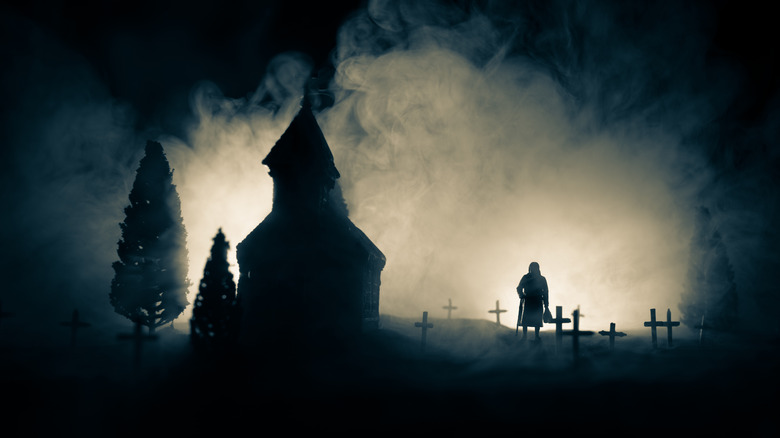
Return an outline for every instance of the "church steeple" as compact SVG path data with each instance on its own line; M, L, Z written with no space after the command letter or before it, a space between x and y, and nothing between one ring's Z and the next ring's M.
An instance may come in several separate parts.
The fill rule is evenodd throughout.
M270 168L270 174L274 181L274 209L315 210L323 206L326 202L330 191L340 175L335 166L333 156L321 130L312 112L310 103L305 98L299 111L287 129L262 162Z

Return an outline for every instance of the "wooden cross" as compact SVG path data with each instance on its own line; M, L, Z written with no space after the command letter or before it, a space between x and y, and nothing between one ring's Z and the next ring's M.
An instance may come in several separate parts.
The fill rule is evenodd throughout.
M562 306L556 306L556 316L550 321L555 324L556 330L555 329L556 343L556 347L560 349L562 342L562 324L571 322L571 318L562 318Z
M615 329L615 323L611 322L613 323L610 323L610 329L608 332L603 330L598 332L600 335L605 336L609 336L609 341L611 350L613 347L614 349L614 343L615 337L622 337L626 336L626 334L622 332L616 332Z
M500 313L503 313L508 311L500 308L499 304L499 300L497 300L496 303L496 308L493 310L489 310L488 313L495 313L496 315L497 321L497 325L500 325Z
M448 299L448 304L447 306L443 306L442 308L448 310L448 312L447 319L451 319L451 312L452 310L456 310L459 309L455 306L452 306L451 299Z
M568 335L572 336L573 340L573 355L575 360L577 360L579 356L579 336L589 336L594 334L594 331L583 331L579 330L579 307L572 312L573 320L573 329L568 331L563 331L561 335Z
M427 322L428 312L424 310L423 315L422 322L415 322L415 327L422 327L421 345L421 349L424 350L426 345L427 329L433 328L433 324Z
M134 322L134 330L132 334L119 334L117 339L124 340L130 340L134 341L134 365L135 369L140 368L140 360L142 345L145 340L153 341L157 339L157 335L148 334L144 335L142 332L142 326L139 319Z
M679 321L672 321L671 315L671 311L669 308L667 311L667 317L666 321L661 323L661 325L667 327L668 335L668 347L672 347L673 342L672 333L673 327L681 325Z
M74 347L76 343L76 334L78 329L84 327L89 327L90 324L79 320L79 315L78 310L74 310L73 312L71 321L63 322L59 323L63 326L70 327L71 329L71 346Z
M651 327L651 333L652 345L654 349L657 348L657 327L664 326L664 322L660 321L656 321L656 310L657 309L653 308L649 310L651 315L650 321L644 322L644 327Z

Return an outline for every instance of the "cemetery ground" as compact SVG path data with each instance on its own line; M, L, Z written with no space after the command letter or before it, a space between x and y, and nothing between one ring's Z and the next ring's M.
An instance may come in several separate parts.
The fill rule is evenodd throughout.
M428 318L426 344L421 345L421 319L382 315L380 329L364 339L358 354L325 359L299 357L294 359L261 354L251 359L237 354L193 355L187 334L171 329L159 329L156 340L143 343L138 368L133 365L134 347L127 341L96 343L83 331L74 346L65 332L62 348L41 348L15 345L6 338L0 338L3 436L50 436L66 434L76 436L206 436L231 433L270 434L304 432L344 432L350 435L371 435L391 432L420 433L463 431L485 434L505 432L550 434L587 433L662 433L673 436L729 429L751 436L777 436L779 424L777 412L780 371L777 339L726 335L701 346L696 335L679 328L672 347L666 344L665 328L658 333L657 349L652 347L650 329L630 330L610 347L608 336L582 336L577 358L573 357L573 337L563 337L560 348L547 324L539 342L521 340L522 332L490 320Z

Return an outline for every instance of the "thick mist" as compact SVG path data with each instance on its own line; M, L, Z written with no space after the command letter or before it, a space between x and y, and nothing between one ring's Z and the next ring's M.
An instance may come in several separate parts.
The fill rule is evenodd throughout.
M69 320L73 310L78 309L82 319L96 325L121 321L109 304L108 295L120 232L119 226L138 163L143 153L143 136L135 130L133 108L114 99L85 60L44 31L23 20L2 20L5 32L14 38L17 53L33 53L37 56L10 56L11 61L4 69L4 86L9 97L5 104L2 186L0 190L4 205L0 217L2 246L3 288L3 308L15 316L3 321L3 327L11 333L33 333L39 343L64 344L69 336L67 330L59 328L59 321ZM11 336L9 343L28 338ZM93 331L97 338L106 334L101 331Z
M778 241L770 219L777 211L771 157L777 153L744 155L745 145L773 150L771 133L776 131L776 109L753 126L751 136L726 137L718 124L745 88L745 75L736 65L710 54L713 37L712 10L674 3L627 5L604 2L483 3L462 8L429 2L374 2L342 25L336 50L335 105L319 116L342 175L341 184L353 218L388 256L382 291L383 312L418 316L423 309L443 316L447 297L459 306L458 316L487 318L496 298L510 311L502 320L511 327L516 317L516 285L530 262L538 260L550 286L551 305L562 305L566 313L581 304L585 327L600 329L615 321L619 327L640 328L652 307L679 315L677 306L686 290L690 256L694 209L702 205L712 209L736 272L743 322L762 324L759 307L777 301L765 276L777 262L770 247Z
M686 286L696 207L714 206L744 288L753 288L744 257L761 257L757 242L739 230L766 225L761 218L722 207L724 196L739 202L722 188L724 171L711 162L718 138L713 123L738 91L729 85L740 78L736 69L704 61L710 38L706 12L675 5L670 20L660 8L565 2L511 6L498 2L465 8L425 2L371 2L342 25L332 59L337 71L329 88L335 103L317 115L342 176L340 183L353 220L389 258L382 276L381 312L412 317L427 309L433 317L444 315L448 297L459 307L455 317L487 318L497 298L508 312L501 320L511 327L518 314L515 288L531 261L538 261L551 289L551 305L563 305L565 314L580 305L588 328L603 329L612 321L625 328L641 327L651 308L677 310ZM212 84L195 89L192 103L199 120L186 143L169 142L190 239L192 279L198 277L207 256L210 236L222 225L233 248L270 210L272 184L260 162L293 116L310 66L304 56L287 52L274 61L255 92L242 99L224 98ZM745 310L754 298L745 292Z
M403 3L399 8L379 10L378 3L342 26L337 52L336 104L320 117L342 174L342 186L354 220L389 256L383 279L383 312L416 315L424 308L436 314L449 297L459 305L458 317L486 318L496 298L510 311L503 319L510 327L516 318L516 287L531 261L538 261L550 285L551 305L562 305L567 313L580 304L591 325L641 326L651 307L675 309L684 286L692 224L690 207L709 178L700 157L684 148L679 114L664 114L665 119L645 120L645 116L657 102L640 102L634 91L653 79L647 72L626 72L630 76L610 85L625 101L614 105L637 108L618 117L602 115L607 109L561 85L551 69L539 66L515 36L523 32L521 15L513 34L506 35L488 10L464 14L455 9L429 10ZM604 57L603 70L627 55L619 45L614 56ZM560 39L553 30L536 38Z
M669 2L643 4L616 2L484 2L460 4L372 1L343 23L330 59L336 70L332 80L323 79L311 57L291 50L276 55L245 96L228 96L207 76L190 94L191 119L178 114L170 119L188 122L175 133L140 124L134 107L113 97L101 70L56 37L18 17L3 17L3 35L16 43L2 48L10 62L1 75L9 99L3 111L2 188L2 228L4 284L3 307L17 316L2 322L4 330L32 326L46 341L57 342L57 323L77 308L87 322L128 325L108 304L108 293L124 209L146 139L161 141L173 170L188 238L190 302L194 299L214 234L221 226L230 244L231 271L238 276L234 249L271 209L272 182L261 162L292 119L304 91L324 98L317 116L341 174L340 184L353 220L388 257L382 280L380 312L391 315L444 317L448 297L457 308L453 317L495 319L488 312L500 299L503 325L512 326L517 316L516 286L531 261L539 262L550 286L551 306L562 305L566 314L581 305L584 330L603 330L615 321L618 331L641 327L652 307L680 316L677 307L686 288L696 208L708 207L734 267L742 317L758 326L772 320L766 311L778 303L771 277L778 267L776 217L778 99L750 121L729 119L751 79L729 56L712 56L714 8ZM174 324L187 331L190 308Z

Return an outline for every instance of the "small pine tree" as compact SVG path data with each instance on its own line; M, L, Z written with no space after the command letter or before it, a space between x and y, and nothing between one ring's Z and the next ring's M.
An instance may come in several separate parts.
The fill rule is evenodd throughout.
M229 244L220 228L213 240L211 255L204 268L204 274L199 286L199 292L195 301L191 323L191 337L193 344L197 347L208 346L217 348L227 346L234 340L237 333L238 315L237 311L236 288L227 258Z
M186 243L186 233L181 215L180 199L172 180L172 173L160 142L148 141L145 148L145 156L141 159L133 186L129 195L130 205L125 208L126 219L120 226L122 233L117 252L120 260L113 263L115 274L111 284L110 300L116 312L134 321L138 320L152 332L155 328L171 322L178 317L187 305L187 290L190 283L186 277L188 266Z

